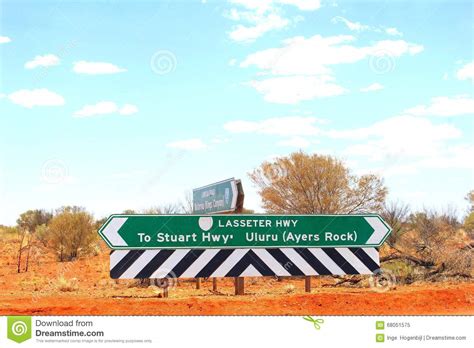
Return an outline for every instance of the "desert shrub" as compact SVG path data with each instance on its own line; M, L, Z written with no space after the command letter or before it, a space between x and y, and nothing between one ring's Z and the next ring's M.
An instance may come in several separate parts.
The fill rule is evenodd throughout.
M420 274L419 269L414 265L409 262L402 260L393 260L395 261L390 261L383 264L383 269L388 271L395 276L396 284L410 284L414 282L423 278Z
M448 254L444 262L445 269L445 273L446 273L452 276L471 277L473 276L473 253L471 249L468 248L464 249L460 249Z
M438 213L438 212L425 210L425 211L414 214L410 217L410 222L414 231L416 231L415 246L416 251L421 258L426 262L435 264L443 261L447 252L447 242L453 239L456 233L456 226L446 215Z
M471 212L466 218L464 222L464 228L465 230L471 238L474 238L474 212Z
M15 237L18 232L18 228L17 227L7 226L0 225L0 236L1 236L5 238L11 238Z
M46 239L48 244L56 253L59 261L70 261L75 259L81 255L87 254L93 251L94 243L97 239L97 234L94 228L94 224L93 217L83 209L75 207L67 207L59 210L50 222L48 226Z
M385 267L390 267L402 284L422 279L433 281L455 276L472 277L472 249L465 247L465 235L459 230L460 225L454 210L448 209L442 212L425 210L410 215L407 227L409 231L398 242L398 247L395 253L381 257Z

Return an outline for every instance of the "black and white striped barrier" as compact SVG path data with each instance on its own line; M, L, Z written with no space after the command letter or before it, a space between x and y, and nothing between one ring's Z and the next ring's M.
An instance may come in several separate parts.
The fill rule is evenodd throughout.
M145 250L113 250L110 255L110 272L111 278L118 279L170 278L231 277L284 276L346 275L351 274L372 274L380 268L379 253L376 247L368 247L366 248L286 248L224 249L177 249Z

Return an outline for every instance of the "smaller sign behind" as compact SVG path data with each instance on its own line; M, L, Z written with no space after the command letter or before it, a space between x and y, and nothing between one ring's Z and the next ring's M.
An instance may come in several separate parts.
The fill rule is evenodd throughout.
M208 214L229 212L233 212L237 209L238 195L239 197L238 187L239 181L232 178L199 188L193 190L193 214Z

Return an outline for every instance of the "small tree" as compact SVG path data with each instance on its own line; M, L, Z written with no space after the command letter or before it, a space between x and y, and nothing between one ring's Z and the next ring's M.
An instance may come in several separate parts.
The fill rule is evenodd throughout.
M409 206L399 202L392 202L385 204L383 209L381 213L382 218L392 227L392 231L387 240L387 242L391 247L395 247L397 242L403 233L407 231L406 226L408 221L408 217L410 212Z
M154 206L143 210L143 214L155 214L159 215L164 214L162 215L173 214L178 214L182 212L180 204L175 204L169 203L171 204L167 204L159 206Z
M97 238L97 234L94 227L94 221L92 216L82 208L78 207L63 207L58 210L57 213L50 222L48 228L48 236L49 245L56 251L59 261L71 261L78 257L81 253L86 254L90 249L92 244Z
M137 212L135 210L131 209L127 209L123 211L123 214L129 214L127 215L137 214Z
M35 236L38 241L45 247L49 246L48 245L49 232L48 228L46 224L38 225L35 231Z
M296 152L287 157L280 157L271 162L266 162L249 174L251 180L259 189L259 193L262 199L265 210L272 213L287 213L291 214L300 213L315 214L376 212L382 210L387 191L381 178L371 174L359 176L353 175L347 167L339 160L334 157L314 154L310 155L300 152Z
M193 212L193 192L191 191L186 191L184 195L184 199L181 201L180 206L180 210L185 214L192 214Z
M472 190L466 195L465 199L469 202L470 206L470 212L474 212L474 190Z
M52 214L43 210L28 210L20 215L20 216L17 220L18 230L18 241L17 264L17 272L20 273L21 269L22 255L25 250L26 252L26 257L24 269L26 273L28 270L31 251L34 235L37 227L48 223L52 219Z

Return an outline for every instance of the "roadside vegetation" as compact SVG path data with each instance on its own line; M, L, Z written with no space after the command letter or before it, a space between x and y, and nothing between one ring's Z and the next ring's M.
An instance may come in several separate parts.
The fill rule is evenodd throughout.
M355 175L340 159L330 156L296 152L287 156L264 162L248 175L257 188L262 200L262 206L267 213L288 214L330 214L379 213L394 230L380 250L382 270L392 273L398 284L409 284L420 281L472 280L473 274L474 220L474 189L466 195L467 208L465 213L461 214L448 207L441 211L427 209L413 211L408 203L387 201L388 190L382 178L374 174ZM81 258L88 258L108 251L98 237L97 230L105 222L105 218L96 219L83 207L65 206L52 211L40 209L26 211L20 215L15 226L0 226L0 239L10 242L15 254L15 272L20 273L28 272L35 267L42 267L41 261L45 254L52 254L57 262L73 262ZM192 198L188 191L183 202L151 207L142 211L124 210L128 214L142 213L153 214L163 214L192 213ZM333 277L335 286L357 286L365 283L367 277L361 276ZM63 280L60 287L67 291L75 288ZM139 286L147 286L151 284L148 279L139 281ZM244 213L254 213L245 208Z

